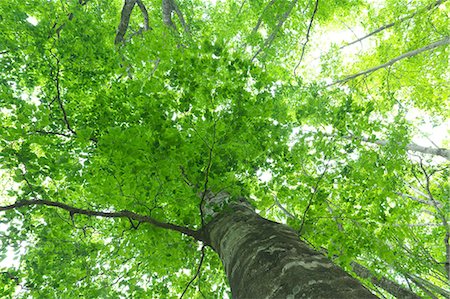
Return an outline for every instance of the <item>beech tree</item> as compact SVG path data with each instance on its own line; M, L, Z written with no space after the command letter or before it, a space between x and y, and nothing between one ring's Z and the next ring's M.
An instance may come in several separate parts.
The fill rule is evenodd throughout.
M450 285L449 164L448 138L442 128L448 118L449 6L446 1L276 1L219 1L175 0L74 1L13 0L0 2L0 184L0 260L0 295L5 298L417 298L448 298Z

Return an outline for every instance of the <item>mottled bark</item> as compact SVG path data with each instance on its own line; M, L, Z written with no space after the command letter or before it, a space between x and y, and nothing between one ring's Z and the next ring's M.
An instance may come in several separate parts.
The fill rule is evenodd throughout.
M359 298L377 298L359 282L333 263L322 254L312 249L300 240L296 232L287 226L265 219L256 214L246 201L240 201L229 204L221 213L213 214L213 218L205 227L206 238L211 247L219 254L224 266L234 298Z

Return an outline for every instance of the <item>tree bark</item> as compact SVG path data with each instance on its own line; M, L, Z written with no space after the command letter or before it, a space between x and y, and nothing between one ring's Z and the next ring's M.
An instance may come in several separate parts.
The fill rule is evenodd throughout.
M242 200L229 204L222 212L213 215L212 219L205 227L206 237L210 246L219 254L225 269L231 289L233 298L359 298L377 298L357 280L335 265L322 254L312 249L299 239L297 232L287 226L263 218L256 214L247 202Z

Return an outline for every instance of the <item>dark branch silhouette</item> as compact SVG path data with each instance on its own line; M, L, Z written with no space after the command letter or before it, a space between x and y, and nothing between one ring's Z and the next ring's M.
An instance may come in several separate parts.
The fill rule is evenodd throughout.
M312 16L311 17L307 30L305 41L302 46L301 56L300 57L299 61L295 67L294 70L294 75L296 75L297 68L299 67L301 63L304 56L306 46L309 41L309 36L313 21L318 9L319 0L316 0Z
M0 211L4 211L16 209L29 206L43 206L56 207L68 211L72 218L74 214L79 214L93 217L116 218L123 218L137 221L141 223L148 223L161 228L179 232L200 241L205 241L202 232L189 229L189 228L169 223L161 222L148 216L139 214L126 210L115 212L109 212L97 211L79 208L68 205L64 203L46 200L35 200L21 200L17 201L13 204L5 206L0 206Z

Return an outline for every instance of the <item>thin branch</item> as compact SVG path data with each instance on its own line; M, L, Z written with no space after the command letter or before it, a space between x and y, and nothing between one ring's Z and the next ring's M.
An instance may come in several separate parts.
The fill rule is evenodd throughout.
M136 2L142 13L144 20L144 27L143 29L144 31L151 30L153 29L149 26L149 19L148 12L146 8L142 2L141 0L137 0Z
M392 65L398 61L407 58L414 56L423 52L431 50L441 46L446 45L450 43L450 37L448 36L443 39L423 47L403 54L385 63L360 72L346 77L329 84L325 87L329 87L338 84L343 83L361 76L369 74L378 70Z
M39 130L35 130L34 133L38 133L44 135L53 135L60 136L68 138L70 138L73 136L71 135L70 135L62 133L51 131Z
M251 60L252 61L265 49L270 48L270 47L278 32L286 21L292 10L298 1L299 0L293 0L289 6L287 10L281 17L276 27L271 34L265 41L263 46L259 48L257 52L254 55Z
M241 13L243 8L247 0L243 0L238 12L236 16L237 18Z
M278 200L276 195L275 194L274 199L275 203L278 208L288 217L292 219L296 219L298 218L285 209Z
M302 220L300 227L298 231L298 235L301 235L302 231L303 228L306 221L306 217L309 210L311 206L319 188L319 185L321 181L326 173L328 169L330 164L330 160L328 159L327 163L324 170L316 182L315 186L313 187L313 191L314 190L309 199L308 202L307 206L304 211L302 217L301 222Z
M45 206L56 207L68 211L72 215L79 214L93 217L116 218L126 218L138 221L142 223L148 223L161 228L179 232L200 241L204 241L204 235L199 231L192 230L188 228L169 223L161 222L148 216L138 214L127 210L123 210L118 212L106 212L90 210L74 207L60 202L45 200L39 200L21 200L17 201L13 204L5 206L0 206L0 211L6 211L28 206Z
M393 26L400 23L413 17L420 12L424 10L430 10L435 7L439 6L441 4L447 0L439 0L427 6L423 9L418 10L411 14L400 19L396 21L382 26L373 31L366 35L360 38L348 43L344 45L339 48L340 50L354 44L362 41L365 39Z
M264 8L259 18L258 17L257 23L253 29L251 35L255 34L258 30L262 22L262 19L264 15L268 8L269 8L277 1L275 0L271 0Z
M419 164L425 177L426 181L426 190L437 211L440 216L443 225L444 225L446 232L444 239L445 249L446 252L445 257L446 255L445 267L447 275L447 277L450 281L450 231L448 223L446 216L446 214L442 212L438 205L438 201L436 200L432 194L430 186L431 185L430 181L431 177L432 174L428 174L422 162L421 158Z
M198 276L200 272L201 268L202 265L204 260L205 254L205 246L203 245L201 249L201 257L195 274L190 281L189 281L180 297L180 299L182 299L185 294L190 286L193 282Z
M435 203L433 201L429 200L424 200L408 194L397 192L395 193L398 195L399 195L404 198L408 198L412 200L426 205L435 207ZM442 206L442 205L439 201L438 203L438 207L441 208Z
M306 46L309 41L309 36L313 21L318 9L319 0L316 0L312 16L311 17L308 27L305 41L302 46L302 50L301 55L299 61L295 67L293 72L294 72L295 77L297 75L296 73L297 69L300 65L304 56Z
M72 128L70 124L68 119L66 110L65 109L61 98L60 85L60 79L59 81L60 75L60 63L59 58L55 55L53 54L56 60L56 74L55 81L57 94L56 99L63 114L63 118L67 128L73 135L77 135L75 131Z

